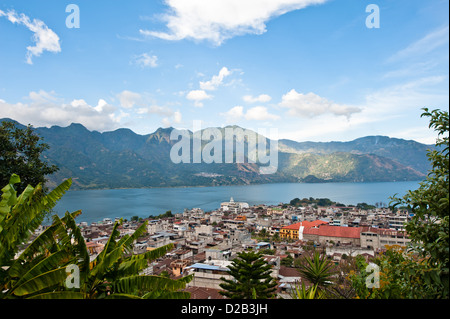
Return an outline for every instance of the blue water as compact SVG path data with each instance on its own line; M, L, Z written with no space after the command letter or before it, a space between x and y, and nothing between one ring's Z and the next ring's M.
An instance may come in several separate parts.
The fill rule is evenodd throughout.
M321 183L313 184L291 183L235 186L200 187L171 188L127 189L68 191L55 207L55 212L61 216L67 211L71 212L81 209L83 214L77 218L77 222L84 221L90 223L100 221L106 218L122 217L127 220L136 215L145 218L151 215L158 215L170 210L174 213L181 213L184 209L201 208L207 211L218 209L221 202L228 201L232 196L237 201L247 202L251 205L261 204L274 205L281 203L286 203L295 198L327 198L348 205L355 205L363 202L374 205L377 201L389 204L389 197L395 194L402 195L409 190L417 189L419 182L382 182L378 183Z

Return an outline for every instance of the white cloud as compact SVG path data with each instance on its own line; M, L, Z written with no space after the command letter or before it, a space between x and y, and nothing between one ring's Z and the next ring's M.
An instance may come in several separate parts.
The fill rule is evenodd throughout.
M154 105L150 105L152 106L141 108L140 107L137 111L138 114L147 114L151 115L154 114L163 117L162 122L164 126L170 126L173 124L177 124L181 123L182 119L182 114L178 111L174 111L168 107L164 106Z
M332 113L325 113L319 117L309 117L305 120L291 119L285 118L281 132L281 138L293 139L299 141L308 141L351 140L360 137L370 135L383 135L407 139L413 139L420 142L433 143L436 136L434 131L428 128L427 118L420 118L421 108L425 107L443 109L448 109L449 98L448 91L448 76L429 76L376 90L367 94L357 107L362 111L353 114L349 120L337 116Z
M207 94L204 90L192 90L187 93L186 98L195 102L194 105L197 107L202 107L203 105L203 103L201 101L212 98L212 96Z
M256 97L251 96L253 95L245 95L243 98L244 101L248 103L257 103L255 102L264 103L268 102L272 99L271 98L269 95L265 94L262 94Z
M214 75L210 81L206 81L204 82L200 81L200 88L203 90L216 90L222 83L225 77L229 76L232 73L226 67L222 67L222 69L220 70L218 75Z
M428 34L420 39L411 44L407 47L399 51L391 57L390 56L389 62L399 61L404 59L418 56L422 56L444 45L448 44L449 40L449 27L448 25L433 31Z
M170 117L174 115L174 111L167 107L163 106L155 105L150 105L152 106L141 108L139 108L137 112L139 114L156 114L162 116Z
M235 123L241 119L244 115L244 110L243 106L236 106L224 113L220 113L220 115L225 117L228 123Z
M14 24L19 24L23 25L29 29L33 34L33 40L36 44L33 46L28 46L27 49L26 62L33 65L32 58L34 56L38 57L45 51L56 53L61 52L60 40L57 34L52 30L48 28L46 24L42 21L37 19L30 20L30 18L23 14L17 14L14 10L10 10L6 12L0 10L0 17L4 16L11 22Z
M123 91L117 95L118 98L122 107L128 108L132 108L133 106L141 101L141 95L138 93L133 92L126 90Z
M168 32L144 30L140 30L141 34L168 40L180 40L184 39L197 40L206 40L211 42L216 45L220 45L227 39L237 36L247 34L263 34L266 30L266 22L273 18L277 17L291 11L301 9L311 5L324 3L326 0L211 0L206 1L202 0L165 0L165 4L171 9L168 13L162 16L162 20L167 24Z
M158 57L155 55L151 55L147 53L144 53L133 57L132 62L132 63L144 68L148 67L153 68L157 67L158 65L157 60L158 62Z
M263 106L256 106L247 110L247 112L244 112L244 106L236 106L224 113L220 113L220 115L226 118L227 122L231 123L235 123L240 120L243 119L250 121L259 121L276 120L280 119L280 116L273 114L269 113L267 108Z
M271 120L277 120L281 118L278 115L270 114L267 109L267 107L261 106L256 106L254 107L249 109L244 116L246 120L254 120L258 121Z
M290 91L282 96L282 100L279 104L280 106L288 109L288 114L291 116L311 118L326 114L332 114L338 116L344 115L348 118L353 114L361 111L360 107L338 104L328 100L313 93L309 93L305 94L296 92L294 88Z
M179 111L175 111L174 113L173 111L173 115L171 118L167 117L163 118L162 121L163 125L167 127L171 126L174 124L180 124L182 120L182 115Z
M73 99L70 103L66 103L61 99L55 96L55 94L43 91L29 93L29 103L9 103L5 101L0 101L0 118L11 118L23 124L32 124L35 126L50 126L55 125L66 126L72 123L81 123L89 129L101 131L114 129L118 127L121 119L129 115L128 113L124 112L109 104L103 99L99 99L96 105L89 105L84 99Z
M174 123L178 123L177 124L181 123L182 119L182 115L181 112L177 111L175 111L173 116L174 120Z

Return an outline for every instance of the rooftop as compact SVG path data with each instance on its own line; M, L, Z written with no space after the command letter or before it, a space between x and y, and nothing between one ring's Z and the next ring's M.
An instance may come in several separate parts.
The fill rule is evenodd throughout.
M311 222L307 221L304 221L300 222L287 226L286 226L281 229L298 230L299 230L300 226L302 226L306 228L316 227L320 225L327 224L328 222L321 220L316 220Z

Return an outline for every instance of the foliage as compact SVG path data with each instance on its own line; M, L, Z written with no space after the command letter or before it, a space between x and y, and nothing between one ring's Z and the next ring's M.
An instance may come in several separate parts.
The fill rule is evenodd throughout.
M358 208L362 210L369 210L377 208L375 207L377 206L366 204L368 203L359 203L355 206Z
M174 216L170 210L162 214L155 216L151 215L147 218L152 219L157 219L170 218L174 217Z
M299 263L299 271L302 277L313 284L320 291L325 291L326 288L332 284L332 277L334 274L334 269L333 271L334 264L323 255L316 251L314 251L312 256L308 256L304 258L303 263Z
M5 121L0 124L0 185L7 185L12 174L16 174L22 177L21 183L16 184L16 190L20 193L25 189L27 185L36 185L40 184L45 193L47 190L45 184L46 180L46 176L54 173L59 169L54 165L50 165L41 159L43 152L49 148L48 144L42 142L41 137L36 134L31 124L25 128L21 128L15 125L15 123Z
M62 298L67 299L136 298L189 298L190 294L182 291L193 276L189 276L176 280L161 276L152 276L140 275L143 269L147 268L150 262L165 255L169 250L173 249L173 245L168 245L137 255L133 255L134 242L146 231L146 222L138 227L133 234L121 236L118 227L122 224L122 220L116 222L107 243L100 254L91 260L81 231L75 222L75 217L82 212L66 213L64 217L53 216L53 223L21 251L17 258L13 258L41 223L45 210L54 206L71 184L69 179L44 197L36 197L36 189L29 185L18 198L13 186L20 181L19 176L13 175L8 185L2 189L3 194L0 206L0 260L2 267L0 271L0 298L38 298L51 299ZM72 288L67 285L68 267L73 265L79 270L79 285Z
M233 260L232 264L229 267L229 273L233 278L232 280L223 278L220 287L225 290L220 292L223 295L231 299L268 299L274 297L276 283L275 279L271 277L271 266L263 260L261 254L251 251L247 252L243 252L239 253L237 258Z
M302 281L301 285L297 282L294 286L294 290L291 292L290 296L291 294L292 299L324 299L325 295L324 295L323 291L320 290L317 285L313 285L308 288L307 289Z
M193 277L185 277L178 280L174 280L161 276L154 276L138 275L142 270L148 267L148 263L163 256L174 247L170 244L138 255L132 255L134 243L146 230L147 226L147 221L138 227L132 235L125 235L119 238L120 232L116 229L122 224L122 220L118 220L115 224L109 239L102 251L90 264L83 275L84 280L80 289L80 293L86 298L141 298L145 299L168 298L188 298L190 295L180 290L185 288L186 283L190 281Z
M289 254L288 253L287 257L283 258L280 262L280 264L287 267L291 267L293 266L294 258Z
M406 230L411 242L407 250L403 247L387 247L387 252L375 260L379 268L379 288L368 288L365 281L370 274L366 272L367 263L359 259L358 266L359 270L350 276L358 298L404 298L425 299L448 298L449 284L449 147L448 133L449 129L449 121L448 112L436 110L430 111L425 107L422 116L430 117L429 127L434 129L438 134L435 149L429 151L427 155L431 164L431 168L426 178L416 190L407 192L402 198L392 197L391 205L394 209L399 206L404 207L413 215L410 221L406 225Z
M67 251L57 247L52 231L61 237L60 228L55 225L44 232L37 238L15 259L16 254L23 248L23 244L27 242L33 233L41 224L46 212L54 207L57 202L70 187L72 180L67 180L46 195L41 197L42 184L38 184L35 188L29 185L18 197L14 185L20 183L20 177L13 173L8 184L2 190L0 206L0 266L0 297L12 296L14 294L26 295L23 284L44 289L57 286L65 275L65 270L58 266L71 259Z
M401 205L405 205L412 212L413 216L406 226L406 230L412 242L412 249L420 258L420 266L426 265L432 279L431 283L423 282L423 290L427 292L437 290L434 296L436 298L448 298L449 286L449 139L448 135L449 129L449 116L447 111L429 110L425 107L422 116L430 117L429 127L434 129L439 134L436 143L436 149L429 151L427 155L432 167L428 174L426 179L422 182L417 190L410 191L402 198L393 197L392 202L393 207ZM406 295L417 294L411 291Z
M335 205L339 204L327 198L314 198L310 197L308 200L308 198L304 198L300 200L299 198L296 198L290 201L290 205L293 206L305 206L312 205L316 204L317 206L326 207Z
M431 268L427 259L419 258L418 255L408 251L403 247L395 246L388 246L387 251L380 257L374 261L379 268L378 279L379 287L368 287L366 282L372 273L366 270L368 265L362 258L358 259L359 272L352 272L350 275L356 294L356 298L367 299L433 299L439 292L439 286L433 283L440 279L435 275L436 269Z

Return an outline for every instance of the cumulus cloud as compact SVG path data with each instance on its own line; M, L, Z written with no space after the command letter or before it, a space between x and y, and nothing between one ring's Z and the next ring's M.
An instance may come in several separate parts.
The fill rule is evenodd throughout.
M272 114L268 112L267 107L261 106L256 106L254 107L249 109L244 116L246 120L254 120L258 121L271 120L277 120L281 118L278 115Z
M145 114L152 115L154 114L163 117L162 122L164 126L170 126L173 124L177 124L181 123L182 119L182 114L178 111L174 111L168 107L164 106L154 105L152 105L148 107L139 108L137 111L138 114Z
M262 94L256 97L251 96L253 95L247 95L243 97L243 100L248 103L257 103L255 102L264 103L268 102L272 99L271 98L269 95L265 94Z
M192 90L188 92L186 96L187 99L190 100L194 101L194 105L197 107L202 107L203 105L202 101L207 99L211 99L213 97L212 96L207 94L204 90Z
M222 67L222 69L220 70L218 75L214 75L210 81L206 81L204 82L200 81L200 88L203 90L216 90L223 82L224 78L230 75L232 71L229 71L227 67Z
M38 92L31 92L26 100L30 102L24 103L20 102L16 103L9 103L3 100L0 101L0 118L11 118L23 124L31 124L35 126L49 126L53 125L66 126L72 123L81 123L89 129L101 131L113 129L117 128L121 119L130 115L109 104L103 99L99 99L96 105L90 105L83 99L73 99L70 103L66 103L52 92L40 91Z
M244 106L236 106L224 113L219 113L226 118L227 122L234 123L242 119L250 121L259 121L276 120L280 119L280 116L273 114L269 113L267 107L261 106L256 106L249 109L244 113Z
M220 113L220 115L225 117L227 121L227 122L234 123L240 120L244 115L244 110L243 106L236 106L224 113Z
M148 68L146 67L154 68L158 66L157 60L158 62L158 57L155 55L151 55L147 53L144 53L139 55L133 56L132 61L132 63L137 65L143 68Z
M348 119L352 114L362 112L359 107L340 104L335 103L327 99L310 92L306 94L296 92L294 88L290 91L282 96L282 102L278 105L288 109L288 114L291 116L311 118L326 114L332 114L336 116L346 116Z
M36 45L27 47L26 62L33 65L32 58L34 56L38 57L45 51L56 53L61 52L60 41L59 37L53 30L49 29L43 21L36 19L31 20L29 17L24 14L17 14L14 10L10 10L6 12L0 10L0 17L6 17L11 23L16 24L22 25L29 29L33 34L33 40Z
M118 94L117 95L121 106L125 108L132 108L133 106L141 101L141 95L138 93L133 92L126 90L125 90Z
M167 24L168 32L148 30L140 30L141 34L168 40L178 40L187 39L200 41L205 40L209 41L215 45L220 45L226 40L235 36L250 34L263 34L266 30L266 22L273 18L277 17L291 11L301 9L311 5L324 3L326 0L210 0L206 1L202 0L165 0L165 3L170 9L168 13L162 16L162 20Z

